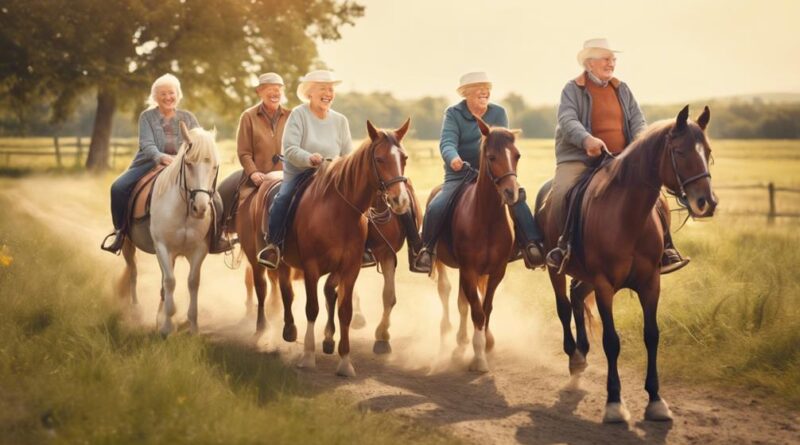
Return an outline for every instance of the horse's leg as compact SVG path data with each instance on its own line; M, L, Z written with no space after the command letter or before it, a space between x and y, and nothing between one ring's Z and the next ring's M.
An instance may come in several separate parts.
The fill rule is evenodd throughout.
M571 376L576 374L581 362L585 362L585 359L576 354L576 343L571 329L572 315L572 308L566 292L566 276L562 274L560 275L552 268L548 268L549 277L555 295L557 312L562 325L563 333L563 349L565 353L569 358L569 367Z
M447 276L445 265L441 262L437 261L435 264L437 284L437 289L440 299L442 307L442 316L440 324L440 341L443 346L447 335L452 329L452 325L450 320L449 305L449 295L451 291L451 284Z
M304 354L298 366L302 368L315 368L315 337L314 328L319 310L319 306L317 289L317 285L319 278L318 272L315 270L304 269L304 276L305 286L307 298L306 305L307 328L304 340Z
M254 283L253 270L252 266L248 265L245 271L244 279L246 290L246 300L245 304L246 308L246 314L249 315L252 313L254 305Z
M492 352L494 345L494 338L489 328L489 323L491 314L493 307L493 300L495 292L499 284L502 280L505 274L505 267L501 272L489 276L487 281L485 283L483 305L483 309L485 316L485 318L486 352Z
M617 361L620 350L620 344L618 335L615 329L612 310L615 291L610 283L596 283L595 290L599 312L601 317L603 328L603 348L608 361L607 382L607 400L603 422L610 423L626 422L630 419L630 415L624 403L621 399L621 385L618 372Z
M645 412L645 420L666 421L672 420L672 413L667 404L659 395L659 383L657 369L657 352L659 340L659 330L657 322L657 309L660 293L660 275L657 270L650 283L638 292L639 299L643 309L644 325L644 339L647 350L648 361L645 388L649 395L649 402Z
M571 375L579 375L586 369L587 365L586 359L590 347L586 330L586 324L585 315L588 310L585 305L585 297L594 290L590 284L583 282L577 282L576 286L570 285L570 299L572 307L572 313L575 320L577 340L577 348L570 357L570 371Z
M337 296L337 290L336 288L339 282L338 276L334 273L331 273L325 283L323 289L326 302L327 316L327 321L324 333L324 339L322 345L324 354L333 354L335 345L333 337L335 333L335 327L334 316L336 308Z
M281 304L281 298L279 294L279 272L276 270L268 270L267 273L267 278L269 282L269 296L266 303L270 308L270 314L276 313L279 311Z
M383 273L384 282L382 294L383 310L381 321L377 327L375 333L375 342L373 348L374 354L386 354L391 352L391 347L389 342L390 338L389 332L391 312L396 303L395 279L396 265L396 259L392 256L387 256L381 260L381 266Z
M284 310L284 318L283 339L288 342L294 342L297 338L297 329L295 325L292 310L292 306L294 294L291 282L291 268L283 264L278 270L278 278Z
M190 269L188 279L188 286L190 297L190 303L187 313L187 317L190 323L190 332L195 335L198 331L198 293L200 281L202 264L207 252L203 246L195 250L191 255L189 259L190 265Z
M457 342L457 346L454 354L463 354L467 345L468 345L469 341L467 330L467 320L469 313L469 303L465 293L460 283L459 284L459 290L457 300L457 304L459 312L459 326L456 338Z
M156 243L155 249L158 261L162 274L162 296L163 300L159 310L163 310L164 318L164 322L159 330L163 337L169 336L173 329L171 317L175 314L176 310L174 299L175 282L174 269L174 257L163 244Z
M351 325L351 329L363 329L366 325L366 319L361 309L360 304L360 298L358 294L354 290L353 295L353 306L354 308L353 313L353 317Z
M469 305L471 310L471 314L474 327L473 342L474 358L469 367L471 371L484 373L489 371L486 353L485 317L477 289L479 278L475 272L465 270L462 268L460 272L460 286Z
M265 312L265 303L267 283L265 277L265 267L259 263L255 263L257 264L249 268L248 268L251 274L253 284L255 288L257 303L257 313L256 336L262 335L266 329L267 323Z
M126 238L123 244L122 253L126 263L126 268L120 282L120 294L123 298L129 294L131 303L134 306L138 305L138 300L136 288L138 272L135 255L136 251L136 248L131 240Z
M355 282L360 270L360 260L351 270L347 271L342 275L338 290L339 304L338 313L340 325L340 342L338 348L340 359L337 369L336 374L345 377L355 377L356 374L349 355L350 351L349 332L353 313L352 302L353 290Z

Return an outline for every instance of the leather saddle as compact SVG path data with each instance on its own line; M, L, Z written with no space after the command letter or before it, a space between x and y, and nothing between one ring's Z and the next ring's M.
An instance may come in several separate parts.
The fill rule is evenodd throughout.
M128 201L126 219L125 217L126 225L149 217L149 211L155 180L166 166L159 164L143 176L135 185Z
M300 174L301 177L294 191L285 222L285 227L291 227L298 206L303 194L310 184L314 176L317 172L317 169L309 169ZM261 219L262 232L266 234L268 231L268 218L269 210L282 184L282 179L272 184L267 192L264 196L264 210Z

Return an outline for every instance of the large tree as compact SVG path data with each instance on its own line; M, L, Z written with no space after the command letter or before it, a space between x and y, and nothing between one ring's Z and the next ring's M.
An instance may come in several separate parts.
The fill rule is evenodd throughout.
M266 70L282 73L291 89L316 58L316 40L338 39L340 28L363 14L363 7L348 0L0 0L0 93L4 102L23 114L30 104L44 101L52 105L52 119L58 123L73 111L77 98L90 91L97 95L97 109L87 164L89 169L100 170L107 168L113 114L119 108L140 110L153 80L165 72L176 73L184 86L184 93L197 106L212 106L227 116L241 109L252 90L250 82L254 74Z

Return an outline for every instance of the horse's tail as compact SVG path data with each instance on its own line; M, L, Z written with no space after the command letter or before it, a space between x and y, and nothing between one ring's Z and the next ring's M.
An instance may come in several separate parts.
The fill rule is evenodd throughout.
M131 280L133 275L136 271L136 266L134 257L136 248L131 240L127 236L124 242L123 241L122 254L125 260L125 266L121 275L116 284L116 288L117 294L120 299L127 299L131 297Z

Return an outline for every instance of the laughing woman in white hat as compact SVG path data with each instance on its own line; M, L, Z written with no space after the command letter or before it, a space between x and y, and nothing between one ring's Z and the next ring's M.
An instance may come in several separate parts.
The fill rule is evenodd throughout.
M335 158L348 154L352 149L352 143L348 120L345 116L333 110L331 106L335 98L335 86L341 82L332 71L316 70L309 73L301 78L297 90L297 96L303 103L292 110L287 121L282 140L284 158L283 169L284 175L281 187L270 209L269 226L267 238L267 246L258 254L258 261L270 269L277 268L281 258L281 249L285 233L285 224L290 202L303 172L319 166L327 158Z
M578 77L568 82L562 91L558 112L558 125L556 129L556 170L551 192L551 202L556 210L556 220L563 224L567 211L565 204L567 193L586 169L592 158L597 158L604 150L616 155L623 151L647 125L644 116L628 85L614 77L617 50L612 50L606 38L586 40L577 57L578 64L584 69ZM666 231L664 256L662 260L662 273L669 273L682 267L688 263L688 258L682 258L672 243L670 234ZM547 264L552 267L558 267L566 254L562 247L557 247L547 254Z
M445 112L440 144L440 151L444 161L445 181L441 191L430 203L424 217L422 236L423 247L417 255L412 271L430 273L432 265L432 253L452 200L463 182L470 180L471 170L464 166L466 161L475 169L479 169L481 134L475 117L478 116L491 126L508 127L508 117L503 107L489 102L492 84L486 72L471 72L461 76L457 93L465 99L457 104L449 107ZM521 188L519 202L511 208L515 223L519 230L526 265L533 267L543 264L543 257L538 246L533 241L541 238Z

